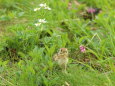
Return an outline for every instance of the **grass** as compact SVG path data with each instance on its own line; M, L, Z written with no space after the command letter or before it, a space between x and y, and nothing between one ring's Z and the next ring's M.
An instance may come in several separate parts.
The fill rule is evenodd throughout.
M115 6L115 0L88 0L90 1L82 0L77 0L81 5L76 4L75 0L35 0L0 0L0 58L0 86L58 86L111 86L115 86L115 65L114 67L115 61L114 62L115 56L115 28L115 10L114 4ZM68 73L66 74L61 72L52 61L52 56L62 47L68 48L69 52L69 59L68 70L67 68ZM85 10L89 8L101 8L101 12L97 14L87 14ZM42 9L38 11L34 11L34 8L38 8L40 3L45 3L53 10ZM39 26L34 26L38 19L44 19L48 22L43 24ZM80 44L86 47L86 53L82 53L79 48Z

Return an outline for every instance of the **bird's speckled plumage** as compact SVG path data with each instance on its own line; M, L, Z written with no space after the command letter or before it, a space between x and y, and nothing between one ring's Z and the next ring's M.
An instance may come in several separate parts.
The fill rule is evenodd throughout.
M57 62L60 67L66 72L66 69L68 61L68 49L66 48L60 48L59 52L53 56L53 60Z

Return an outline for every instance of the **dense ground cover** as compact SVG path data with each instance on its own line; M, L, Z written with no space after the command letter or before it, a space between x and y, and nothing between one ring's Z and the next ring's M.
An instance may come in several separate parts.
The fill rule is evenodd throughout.
M115 84L115 65L114 67L115 61L115 4L115 0L0 0L0 86L59 86L114 86ZM62 46L68 48L69 52L69 63L67 69L68 73L66 74L61 72L57 66L53 64L52 57ZM84 53L80 51L80 46L82 46L86 49ZM42 5L46 2L46 7Z

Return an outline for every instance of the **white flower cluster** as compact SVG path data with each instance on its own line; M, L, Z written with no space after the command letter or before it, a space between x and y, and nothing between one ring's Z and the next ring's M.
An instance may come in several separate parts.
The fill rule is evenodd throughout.
M38 11L43 8L44 9L51 10L51 8L50 7L46 5L46 3L42 4L41 5L40 3L39 8L35 8L34 11Z
M43 23L47 23L48 22L44 19L38 19L38 23L35 23L35 26L39 26Z

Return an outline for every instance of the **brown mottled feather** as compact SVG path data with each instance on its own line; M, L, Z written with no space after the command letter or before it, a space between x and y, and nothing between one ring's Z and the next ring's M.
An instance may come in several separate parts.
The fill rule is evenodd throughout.
M64 69L65 73L66 71L66 69L68 61L68 49L66 48L61 48L58 53L53 56L53 60L56 61L61 68Z

